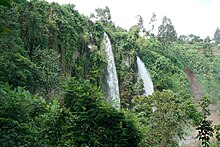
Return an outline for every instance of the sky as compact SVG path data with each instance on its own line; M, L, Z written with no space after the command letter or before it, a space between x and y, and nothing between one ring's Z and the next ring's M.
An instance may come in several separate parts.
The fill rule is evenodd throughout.
M66 4L70 3L76 5L76 9L81 13L88 16L93 12L95 12L95 8L105 8L105 6L108 6L111 12L112 20L116 26L119 26L128 30L133 25L137 24L137 20L136 16L141 15L144 21L145 27L147 29L150 27L149 22L153 12L157 15L157 23L156 21L157 28L161 23L163 16L170 18L178 35L185 35L192 34L200 36L202 38L209 36L213 38L216 28L220 26L220 0L46 0L50 2L54 1L60 4Z

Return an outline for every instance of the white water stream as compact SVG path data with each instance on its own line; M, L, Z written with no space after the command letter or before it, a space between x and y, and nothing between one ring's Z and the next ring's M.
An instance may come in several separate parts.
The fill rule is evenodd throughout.
M108 61L106 77L107 83L107 96L109 101L112 102L114 107L119 108L120 108L120 98L119 93L118 78L115 65L114 56L112 50L112 48L110 40L107 34L105 33L104 32L105 44L106 45L105 49L107 56L107 61Z
M145 91L144 95L152 95L153 91L154 93L153 83L151 79L150 75L147 69L144 64L138 56L137 58L138 74L139 77L143 80L144 86L144 91Z

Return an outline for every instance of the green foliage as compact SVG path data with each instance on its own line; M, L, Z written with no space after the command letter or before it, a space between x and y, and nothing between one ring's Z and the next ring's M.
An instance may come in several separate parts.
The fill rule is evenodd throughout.
M215 103L218 103L218 98L220 87L218 86L219 84L219 64L220 62L218 54L217 55L216 50L218 49L214 48L213 44L205 43L197 56L201 57L200 58L199 65L195 71L197 80L203 91L204 95L206 95L215 101Z
M196 108L192 100L189 96L185 95L179 95L171 91L168 90L160 92L158 91L153 93L153 95L146 97L135 97L133 100L134 106L132 110L138 117L139 121L140 121L142 126L146 132L145 132L143 141L142 139L142 144L149 144L153 146L172 146L177 145L178 138L181 139L185 133L185 127L190 123L189 119L196 119L197 117Z
M76 118L72 115L68 109L60 107L60 104L53 101L49 107L49 111L46 114L46 115L40 117L39 120L41 120L41 130L39 138L39 145L48 146L76 146L75 144L75 140L76 140L78 136L74 133L79 130L76 130L75 124L75 120Z
M88 28L88 22L86 18L78 13L74 8L74 5L67 5L61 6L55 3L50 4L44 1L33 1L29 2L26 2L20 6L19 16L18 20L21 27L21 38L23 39L25 47L26 48L30 58L32 61L34 50L45 49L52 49L60 55L59 59L62 73L67 73L71 74L74 65L74 61L78 56L82 56L88 48L87 47L89 39Z
M11 31L7 28L3 26L0 26L0 34L7 33Z
M196 45L184 44L174 43L170 45L168 53L171 57L172 56L179 60L178 61L178 62L183 65L179 66L181 68L186 68L195 69L195 71L200 69L202 65L202 59L203 57L198 54L199 50L200 47Z
M10 0L1 0L0 3L0 5L7 6L7 7L11 7L11 5Z
M140 133L138 129L135 125L133 120L129 118L132 115L125 115L124 113L117 110L111 106L105 104L102 98L102 95L97 88L90 84L88 81L71 79L66 88L66 91L64 99L64 105L71 111L75 118L74 123L77 130L73 133L78 137L74 140L77 146L85 145L90 146L137 146L140 140Z
M90 63L89 68L90 66L89 71L89 78L91 82L95 85L99 86L100 84L101 86L104 80L105 69L107 65L106 56L104 50L100 50L96 47L98 46L91 46L89 58L88 61L89 59L89 65Z
M140 48L138 51L138 54L141 58L149 70L151 74L152 80L156 89L161 91L164 89L170 89L177 93L188 93L189 91L187 78L184 72L183 71L185 65L184 61L179 57L186 58L187 58L186 55L181 56L181 52L178 52L179 49L181 51L179 46L165 46L160 42L156 40L152 39L145 40L143 39L138 39ZM188 62L190 60L184 59Z
M164 16L162 20L162 24L160 25L158 29L158 33L157 38L161 41L165 43L168 43L176 41L177 38L177 34L175 30L173 25L172 24L171 20L165 16Z
M217 145L220 145L220 124L214 126L214 130L216 131L215 134L216 132Z
M220 30L218 26L214 34L214 40L216 44L220 44Z
M148 33L144 27L144 23L143 19L141 15L137 15L136 18L137 16L137 25L140 33L139 33L142 37L147 36L149 32Z
M91 19L94 18L98 19L100 21L104 24L106 25L108 22L111 22L111 18L110 9L106 6L104 9L100 8L95 9L96 14L91 14L90 17Z
M0 90L0 146L27 146L25 145L31 146L34 141L36 135L32 126L32 119L37 116L44 111L44 108L40 106L41 102L33 96L31 94L29 91L27 91L20 87L13 89L11 89L11 87L7 85L1 85Z
M18 53L5 52L0 54L0 67L1 69L0 74L0 78L1 82L10 83L8 84L15 86L13 87L22 86L29 88L27 89L34 91L34 89L37 83L38 82L34 80L37 79L38 74L36 71L36 65L34 64L27 58Z
M2 6L11 7L11 5L10 0L1 0L0 3L0 8L2 4ZM11 31L7 28L1 25L0 26L0 35L4 33L7 33Z
M100 46L101 42L102 43L104 36L104 26L101 24L103 23L101 23L97 21L98 22L95 22L93 30L95 31L93 32L94 38L93 36L94 40L92 43L94 43L98 46Z
M99 89L89 83L89 81L86 81L82 79L81 80L77 80L73 78L72 78L68 84L66 88L65 98L64 101L64 105L72 111L82 112L85 108L85 111L87 107L92 109L98 106L96 106L98 102L103 96Z
M11 85L14 89L4 85L0 89L1 102L0 106L1 112L0 122L1 128L0 146L139 146L158 146L177 145L177 138L181 138L184 134L187 126L194 122L200 122L200 129L209 126L209 122L201 120L189 95L189 84L184 69L189 68L196 73L204 93L209 93L212 98L219 94L219 61L218 54L210 42L209 38L203 41L200 37L192 34L185 36L180 36L176 43L176 32L170 19L164 17L158 33L158 40L151 35L150 39L141 36L140 32L145 30L140 15L138 25L131 27L129 31L115 26L111 19L109 7L96 9L96 14L89 19L77 11L74 4L62 5L39 0L28 1L24 0L15 1L13 10L0 5L0 27L0 32L9 28L10 32L0 35L0 81ZM120 95L123 106L132 110L138 119L125 110L116 110L104 101L103 91L105 69L107 65L103 42L104 32L108 34L112 44L119 81ZM137 74L136 56L140 57L150 71L156 92L151 96L146 97L136 96L143 94L143 83L138 79ZM153 30L157 15L153 14L151 21L152 27L149 32ZM67 79L71 79L67 83L65 91L61 91L61 83L65 83ZM43 95L47 101L36 98L32 94ZM30 92L23 89L17 86L26 87ZM91 21L93 17L97 18L95 22ZM64 93L64 99L60 96ZM60 97L59 100L53 97Z
M48 49L44 50L38 50L34 52L33 57L33 62L38 66L37 69L40 77L39 82L40 85L42 85L37 87L41 88L36 91L42 91L43 95L48 98L49 97L50 97L53 92L54 94L54 91L58 91L59 83L59 76L60 72L59 61L59 57L55 51L53 50Z
M102 23L98 22L94 23L88 20L88 18L82 15L76 10L74 9L75 5L65 5L61 6L56 3L49 3L45 1L33 0L35 1L24 1L16 2L16 9L8 10L5 8L0 11L5 13L0 17L5 21L1 22L7 26L14 29L11 32L1 36L0 42L1 52L5 54L4 52L11 52L20 54L31 61L29 65L36 65L33 70L36 75L35 79L30 81L35 83L31 90L44 96L48 97L55 94L53 92L60 88L59 81L59 75L68 76L82 77L86 79L91 79L92 82L101 87L102 82L103 72L105 64L104 56L100 51L100 45L103 39L104 28ZM98 48L93 50L87 46L92 44ZM19 86L26 86L24 83Z
M97 88L92 85L87 81L83 80L78 81L73 78L68 84L64 98L64 107L61 106L59 101L55 99L49 105L45 105L45 102L35 97L29 92L20 87L12 89L8 86L1 86L0 91L1 103L0 107L1 111L0 116L1 133L0 134L1 146L21 146L25 145L32 146L123 146L137 146L141 138L141 134L134 116L123 111L119 111L108 104L102 99L102 95Z
M202 145L206 147L208 147L210 143L209 141L212 136L213 136L214 130L213 126L212 125L212 121L207 119L207 115L208 116L210 115L210 111L209 108L208 108L211 103L211 100L207 97L202 97L200 101L200 105L202 110L202 118L198 123L196 130L198 130L198 133L197 138L202 141Z
M4 8L0 9L0 14L3 14L1 15L0 16L1 21L0 26L2 23L4 31L5 30L8 33L0 34L0 53L7 52L19 53L25 56L26 56L25 49L24 50L24 45L21 38L20 39L20 34L19 25L17 22L17 17L15 9L9 9L6 7L2 7ZM6 28L10 29L10 31L9 32Z
M193 34L189 34L187 37L186 43L187 42L190 44L194 44L203 42L203 38L202 40L199 36Z
M138 50L138 46L137 41L139 37L139 31L137 26L133 26L129 31L129 32L119 29L114 33L115 35L113 38L112 42L114 43L113 46L114 51L115 51L114 55L116 63L117 72L119 81L119 87L121 99L123 101L123 105L126 107L131 107L131 100L134 95L138 95L138 93L142 90L138 89L137 77L135 69L136 67L136 51Z

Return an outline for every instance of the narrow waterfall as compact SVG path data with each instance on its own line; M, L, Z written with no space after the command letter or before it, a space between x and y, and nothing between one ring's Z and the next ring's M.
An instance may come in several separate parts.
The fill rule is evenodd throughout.
M105 44L105 49L107 56L107 61L108 61L106 77L107 91L107 97L110 102L114 102L114 106L117 108L120 108L120 99L119 92L118 79L115 64L113 52L112 53L112 48L110 40L107 34L105 33L104 32Z
M138 56L137 58L138 74L139 77L143 80L144 86L144 91L145 91L144 95L152 95L153 91L154 93L153 83L151 79L150 75L147 69L144 64Z

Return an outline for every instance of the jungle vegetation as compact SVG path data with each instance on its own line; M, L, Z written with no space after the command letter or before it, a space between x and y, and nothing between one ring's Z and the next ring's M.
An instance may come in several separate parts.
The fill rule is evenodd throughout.
M91 16L85 16L76 10L73 4L60 5L56 3L49 3L43 0L15 0L11 1L5 0L0 2L0 109L0 146L83 146L110 146L125 147L148 146L178 146L179 141L187 135L187 127L194 126L201 130L207 129L208 134L198 134L199 138L204 142L204 146L208 146L209 138L214 130L214 126L207 119L208 111L208 104L213 103L219 105L220 62L218 45L220 41L220 32L218 27L213 35L213 41L208 37L204 39L192 34L178 36L171 20L165 15L156 35L152 33L156 14L153 13L149 28L144 28L143 21L140 15L137 24L126 30L114 24L111 19L111 13L108 7L102 8L97 8ZM121 109L117 110L105 101L105 88L103 84L105 79L105 71L107 63L103 42L104 32L108 34L112 44L119 81ZM155 91L153 95L143 97L143 83L138 80L136 60L136 56L140 57L150 72ZM200 105L194 102L194 98L190 91L190 84L186 73L186 69L194 74L203 92L204 97ZM219 129L216 125L217 138L219 142ZM151 107L157 107L154 112Z

